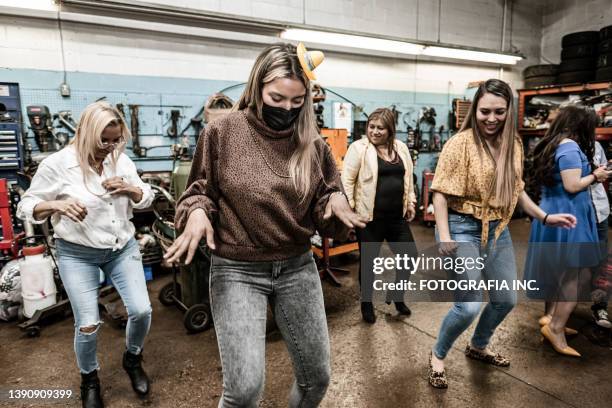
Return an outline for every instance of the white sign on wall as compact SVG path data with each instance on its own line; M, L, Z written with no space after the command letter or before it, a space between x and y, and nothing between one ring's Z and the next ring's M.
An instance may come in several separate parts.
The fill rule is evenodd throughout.
M333 127L337 129L346 129L350 133L352 130L352 106L350 103L342 102L333 102Z

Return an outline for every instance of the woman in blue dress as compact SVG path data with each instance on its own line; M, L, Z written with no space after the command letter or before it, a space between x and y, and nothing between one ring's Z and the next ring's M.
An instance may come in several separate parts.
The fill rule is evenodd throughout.
M540 207L547 213L572 213L577 219L576 227L571 229L553 228L546 224L547 218L532 221L524 280L534 280L538 289L528 292L528 297L547 300L546 315L540 319L541 333L552 345L556 352L566 355L580 357L579 353L568 345L564 334L573 332L565 327L568 319L577 304L579 285L579 272L598 263L597 245L598 241L596 216L588 191L589 185L606 179L609 173L604 166L596 168L592 165L597 117L594 110L575 106L568 106L562 110L534 151L534 169L531 182L542 189Z

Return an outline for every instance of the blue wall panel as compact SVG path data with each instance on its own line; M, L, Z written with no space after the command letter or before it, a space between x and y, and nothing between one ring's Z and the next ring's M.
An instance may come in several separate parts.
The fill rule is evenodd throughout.
M0 72L1 81L18 82L20 85L21 97L24 114L26 105L44 104L48 106L52 114L61 110L71 110L76 121L86 105L102 97L113 104L124 103L128 115L127 104L156 105L151 107L140 107L140 133L147 136L140 136L140 144L145 147L168 145L180 141L166 136L171 109L180 109L182 118L179 124L179 130L189 123L189 119L197 113L210 95L238 82L229 81L118 75L69 72L67 78L71 88L71 97L65 98L60 95L59 86L63 79L62 72L22 69L17 70L2 68ZM447 130L449 126L449 114L452 98L464 96L438 93L421 93L351 88L331 88L336 92L348 99L364 107L365 112L370 112L379 107L395 105L402 114L398 126L398 132L406 132L405 120L414 128L421 106L433 106L437 113L437 125L444 125ZM171 170L172 163L164 158L158 161L139 161L135 158L138 167L146 171L157 170ZM421 153L416 170L420 182L422 169L433 168L437 154L433 153ZM332 113L332 103L344 100L328 92L324 113L324 119L327 126L333 126ZM149 150L148 156L169 156L168 146ZM225 92L236 101L244 87L238 87ZM186 107L180 108L162 107L166 105L181 105ZM406 134L399 133L398 138L405 140ZM190 131L192 135L191 142L195 142L195 135ZM27 117L24 125L28 127Z

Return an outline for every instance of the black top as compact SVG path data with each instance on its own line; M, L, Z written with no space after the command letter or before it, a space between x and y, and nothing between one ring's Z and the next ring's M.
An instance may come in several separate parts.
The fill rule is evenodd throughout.
M392 162L387 162L378 156L378 177L375 200L374 211L374 219L401 219L403 215L404 181L405 169L402 160L396 156L396 161Z

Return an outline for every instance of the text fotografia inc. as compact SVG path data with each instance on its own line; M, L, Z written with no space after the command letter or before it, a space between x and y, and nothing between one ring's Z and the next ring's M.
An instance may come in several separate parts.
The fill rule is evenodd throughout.
M510 281L504 280L421 280L417 282L403 280L396 282L386 282L380 280L374 280L372 286L374 290L379 291L383 290L420 291L444 291L448 290L453 291L457 290L462 291L493 290L497 291L510 290L516 291L525 290L535 291L539 290L535 280L514 280Z

